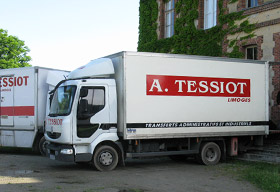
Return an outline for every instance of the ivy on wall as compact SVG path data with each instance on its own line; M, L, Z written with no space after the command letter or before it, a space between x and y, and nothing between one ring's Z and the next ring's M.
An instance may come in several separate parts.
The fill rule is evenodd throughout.
M140 13L139 32L138 51L151 52L168 53L211 56L222 56L224 55L230 57L241 58L245 55L239 51L239 47L236 44L238 40L245 40L253 37L254 33L255 25L248 22L242 14L244 12L236 12L225 14L225 8L223 8L223 0L218 0L218 6L219 12L217 25L207 30L199 29L195 26L195 22L198 18L198 8L199 0L178 0L175 6L175 11L179 16L175 21L174 27L175 33L172 37L163 39L158 39L157 34L157 22L159 10L158 5L156 0L140 0ZM223 53L222 44L227 35L232 35L243 32L247 35L239 39L234 39L228 42L228 46L232 49L230 52ZM236 21L240 21L244 20L240 25L236 25ZM232 0L230 3L236 2L236 0Z
M157 40L158 39L156 29L157 31L157 21L156 23L158 16L158 5L156 1L157 0L141 0L140 3L139 14L140 12L139 27L139 32L138 49L149 51L153 51L152 50L146 50L150 47L154 45Z

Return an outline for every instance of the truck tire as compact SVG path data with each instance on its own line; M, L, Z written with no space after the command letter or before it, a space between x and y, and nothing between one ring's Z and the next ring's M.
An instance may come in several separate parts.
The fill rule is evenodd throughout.
M209 165L215 165L220 161L221 155L221 151L219 145L213 142L209 142L204 144L203 145L200 152L199 157L200 157L200 161L202 164Z
M100 171L109 171L114 170L118 163L118 154L116 150L112 147L107 145L103 145L103 146L98 147L95 152L93 158L93 163L96 168Z
M42 137L41 138L39 142L39 151L42 156L46 156L46 140L44 136Z

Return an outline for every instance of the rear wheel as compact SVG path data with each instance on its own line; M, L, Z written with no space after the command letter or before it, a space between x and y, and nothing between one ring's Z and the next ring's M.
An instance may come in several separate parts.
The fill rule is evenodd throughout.
M213 142L208 142L203 145L200 152L200 162L206 165L215 165L220 161L221 155L221 151L219 145Z
M107 145L103 145L103 146L98 147L95 152L93 158L93 163L96 168L100 171L109 171L114 170L118 163L118 154L116 150L112 147Z

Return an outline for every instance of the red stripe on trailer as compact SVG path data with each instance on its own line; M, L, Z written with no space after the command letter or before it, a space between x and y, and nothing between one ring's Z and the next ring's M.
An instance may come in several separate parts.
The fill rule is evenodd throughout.
M179 96L195 96L218 97L251 97L251 85L250 79L227 78L213 77L204 77L182 76L177 76L155 75L146 75L146 88L147 86L146 94L149 95Z
M9 106L5 107L0 107L0 115L17 116L34 116L34 111L35 107L33 106Z

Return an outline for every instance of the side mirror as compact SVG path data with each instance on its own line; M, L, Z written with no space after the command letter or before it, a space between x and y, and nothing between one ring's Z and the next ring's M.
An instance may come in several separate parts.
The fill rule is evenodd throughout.
M51 95L50 93L49 100L49 107L51 107L51 105L54 95L54 93L52 93Z
M84 88L81 88L80 93L80 97L82 98L87 96L88 94L88 89Z

